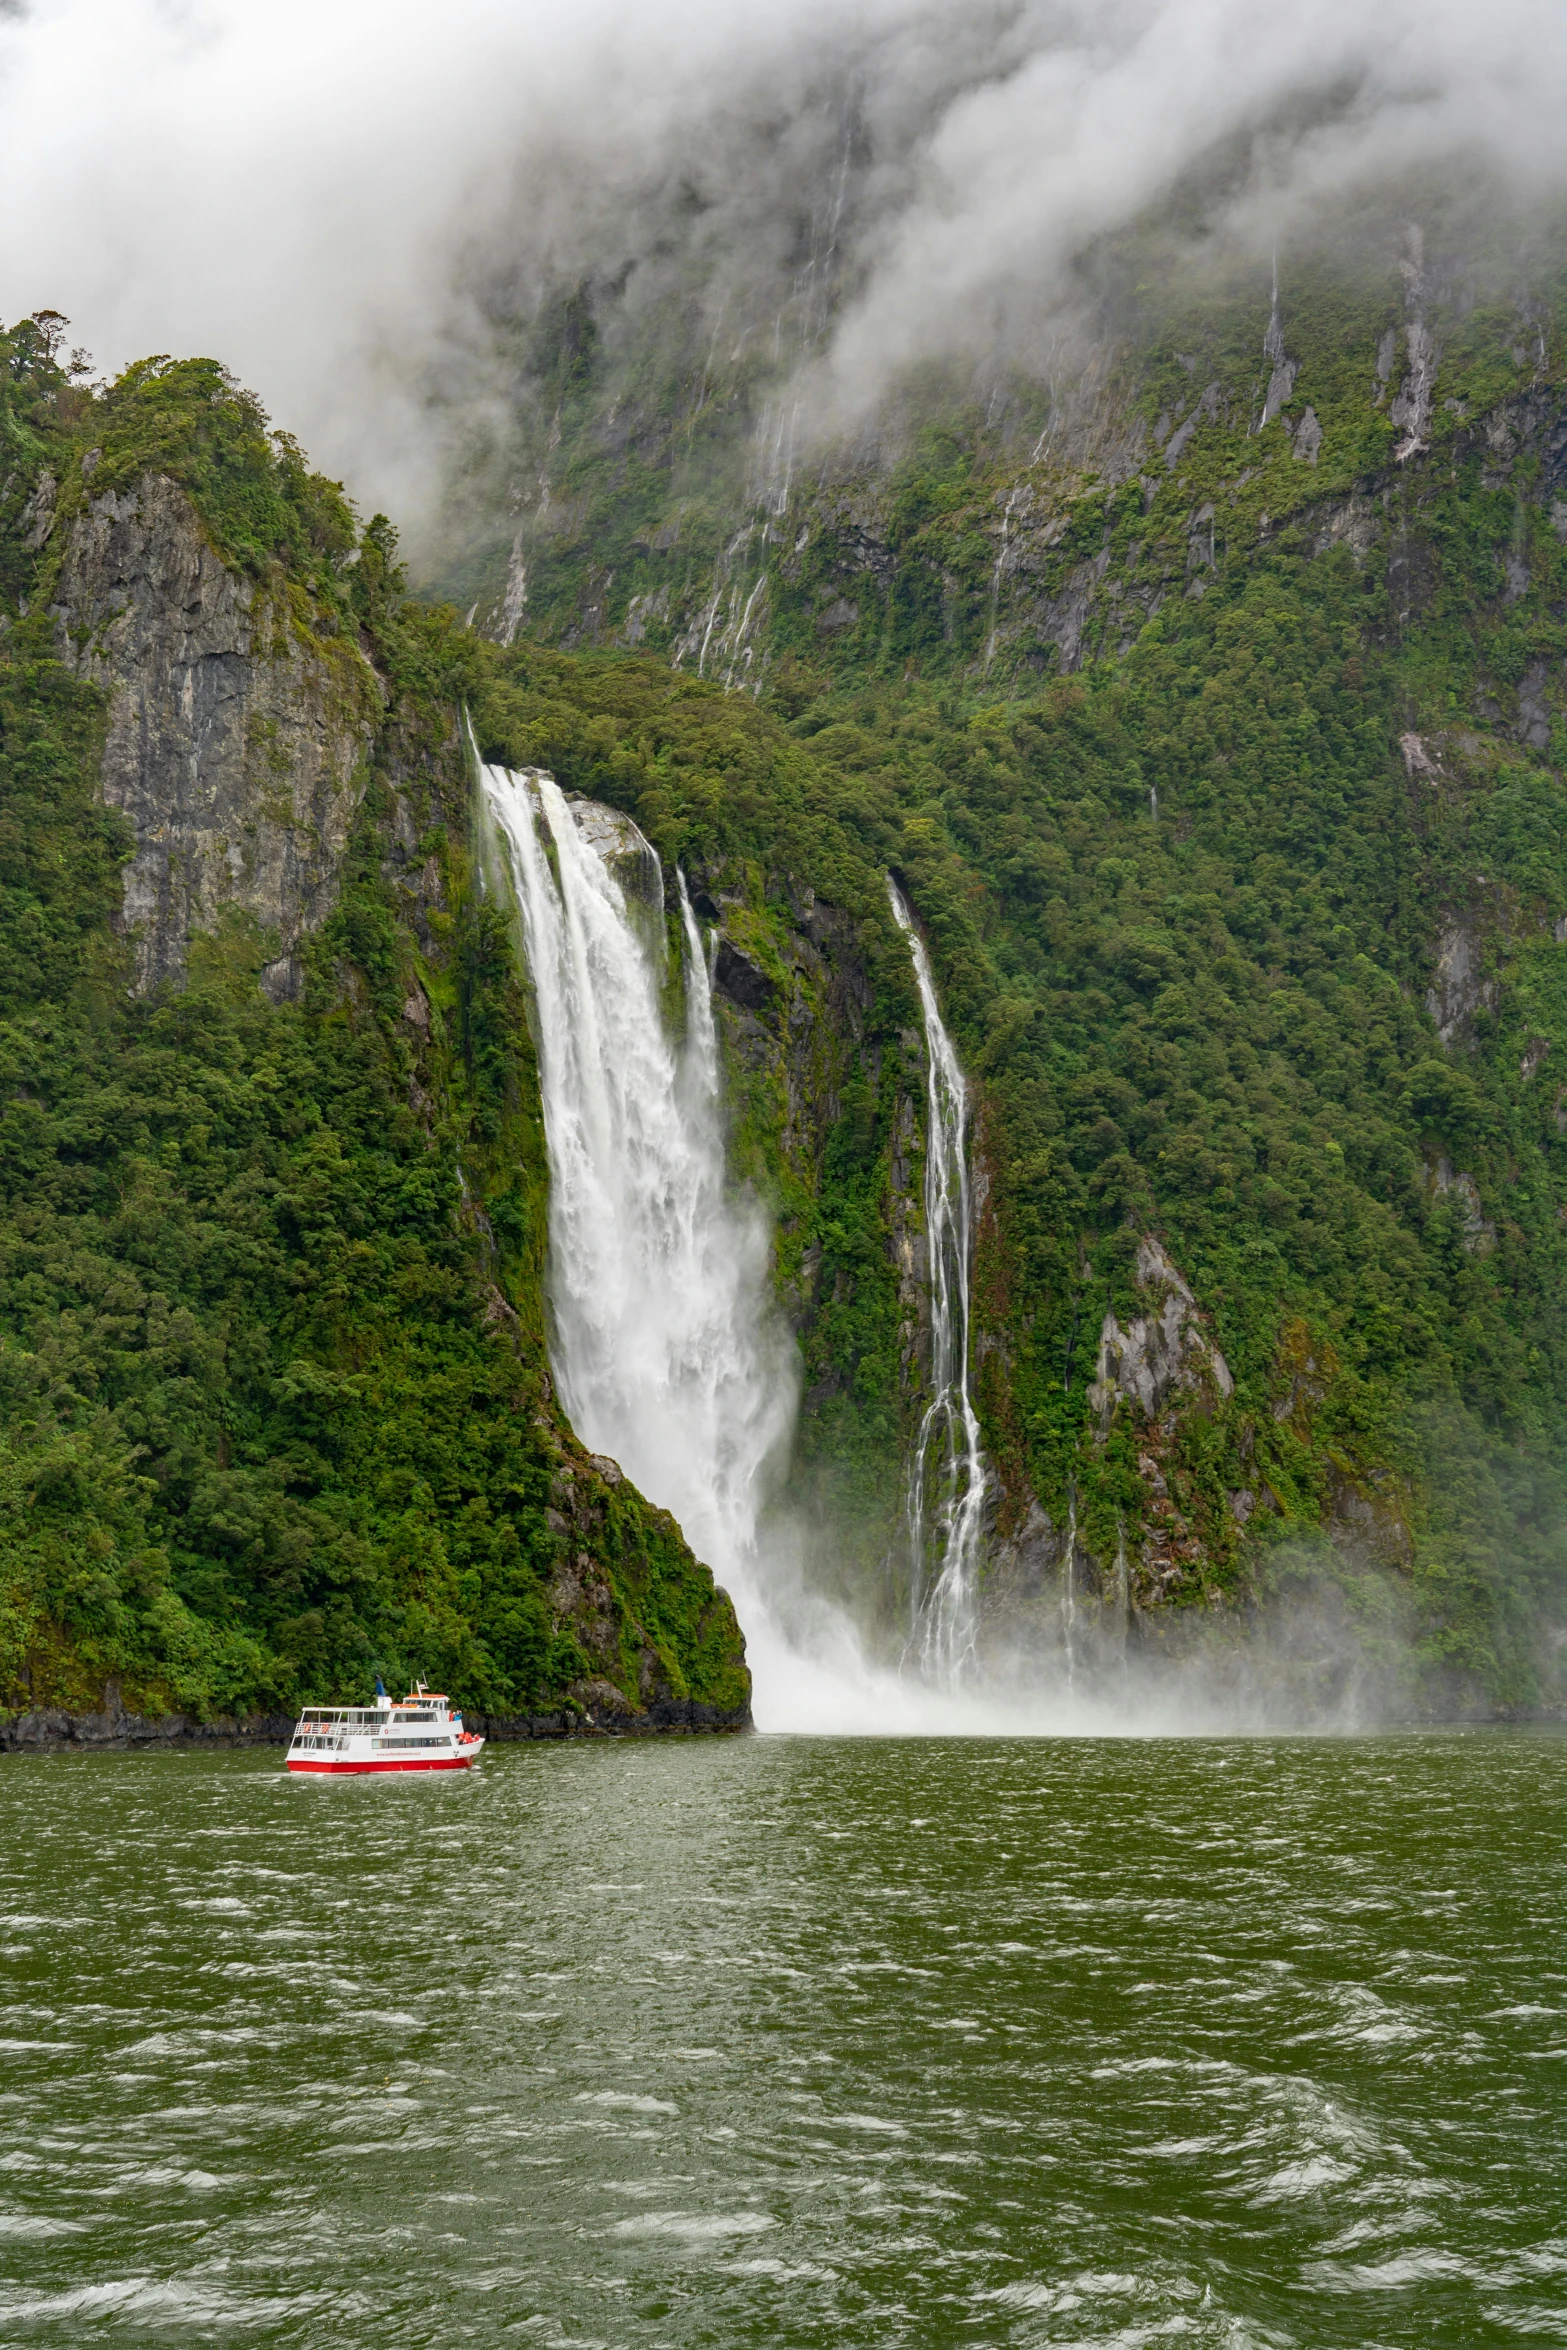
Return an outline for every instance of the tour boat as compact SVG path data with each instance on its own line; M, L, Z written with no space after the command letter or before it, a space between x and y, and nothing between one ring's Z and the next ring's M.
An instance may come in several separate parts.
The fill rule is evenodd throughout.
M375 1706L360 1708L306 1708L298 1721L286 1760L290 1772L342 1775L349 1774L467 1769L485 1744L484 1737L467 1731L445 1695L428 1692L421 1681L402 1703L392 1702L378 1683Z

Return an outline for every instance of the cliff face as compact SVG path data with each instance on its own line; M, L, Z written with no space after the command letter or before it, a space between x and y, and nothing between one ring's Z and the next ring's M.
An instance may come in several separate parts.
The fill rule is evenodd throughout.
M0 937L13 977L0 1122L0 1706L4 1744L261 1734L299 1701L362 1693L373 1670L436 1678L503 1735L743 1726L750 1689L734 1612L670 1519L577 1443L555 1400L544 1351L542 1123L518 977L470 859L471 773L457 722L467 680L437 628L401 611L385 527L357 536L341 502L208 363L135 371L100 400L71 391L31 326L4 342L0 427L31 454L0 495Z
M801 1412L788 1500L812 1528L825 1582L867 1622L890 1624L905 1597L885 1569L899 1536L908 1447L929 1372L930 1309L923 1231L923 1042L919 1029L899 1023L855 919L795 877L773 877L770 888L741 863L701 865L699 911L715 923L714 995L726 1054L736 1171L755 1184L774 1211L776 1289L800 1347L803 1374Z
M229 908L253 917L273 947L261 982L274 999L299 993L301 942L331 911L386 690L357 644L315 637L283 584L269 593L221 560L185 490L151 474L122 491L91 499L67 526L51 603L66 666L108 696L108 729L101 776L103 799L126 816L135 837L119 924L132 942L136 986L143 991L183 976L191 933L213 931Z

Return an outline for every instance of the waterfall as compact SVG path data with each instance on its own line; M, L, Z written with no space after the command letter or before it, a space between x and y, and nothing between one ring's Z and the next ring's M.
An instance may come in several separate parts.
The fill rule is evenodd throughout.
M1114 1576L1114 1612L1112 1636L1124 1680L1128 1665L1128 1636L1132 1612L1130 1572L1126 1546L1124 1516L1117 1510L1117 1545Z
M972 1257L971 1198L966 1156L967 1093L962 1071L940 1015L928 956L902 895L889 875L888 885L894 917L908 939L923 1011L927 1062L927 1139L924 1195L931 1329L930 1393L910 1467L907 1504L914 1625L920 1664L931 1678L952 1687L975 1662L978 1566L988 1480L970 1388L970 1272Z
M1076 1691L1076 1562L1077 1540L1076 1494L1074 1483L1068 1482L1068 1523L1062 1597L1062 1625L1067 1689L1070 1694Z
M668 957L660 862L631 821L588 803L575 810L550 776L481 767L483 793L510 861L537 1005L538 1051L551 1182L549 1291L553 1365L562 1401L582 1442L617 1461L639 1489L675 1515L692 1547L733 1592L750 1635L764 1602L757 1539L771 1466L788 1442L795 1406L794 1356L769 1304L768 1235L762 1216L730 1193L726 1181L710 973L683 884L679 893L686 993L685 1036L670 1037L661 1004Z

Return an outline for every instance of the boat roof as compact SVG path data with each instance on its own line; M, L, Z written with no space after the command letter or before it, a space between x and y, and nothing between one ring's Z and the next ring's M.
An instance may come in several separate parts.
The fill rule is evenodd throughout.
M450 1701L444 1693L422 1692L399 1701L380 1696L372 1701L340 1706L308 1705L301 1709L301 1718L337 1718L345 1715L410 1709L419 1710L438 1705L449 1705Z

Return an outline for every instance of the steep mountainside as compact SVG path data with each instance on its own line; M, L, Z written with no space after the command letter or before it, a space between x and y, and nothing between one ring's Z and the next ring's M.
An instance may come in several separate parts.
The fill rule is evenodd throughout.
M1567 1396L1567 366L1551 247L1459 267L1405 233L1397 248L1114 311L1099 359L1069 394L1008 387L973 411L936 385L857 455L756 467L762 386L737 380L717 430L746 460L699 462L709 371L629 383L588 287L542 324L540 486L444 582L478 622L403 598L386 525L365 529L209 363L153 363L92 396L59 373L43 326L10 337L0 541L11 1004L0 1266L10 1690L94 1696L112 1673L145 1704L252 1706L418 1663L486 1708L741 1702L734 1624L671 1526L574 1447L552 1398L543 1344L544 1147L513 931L477 887L463 710L482 752L633 814L712 936L737 1171L773 1208L778 1295L799 1337L803 1402L788 1489L816 1574L896 1649L907 1628L903 1469L928 1378L922 1028L886 874L914 907L974 1095L977 1393L992 1479L983 1636L1004 1657L1047 1651L1073 1617L1157 1648L1308 1587L1354 1642L1401 1658L1410 1705L1524 1710L1561 1703Z
M0 897L8 986L0 1049L0 1702L13 1708L193 1715L267 1713L421 1671L494 1716L681 1726L743 1720L749 1688L734 1615L671 1521L576 1443L553 1398L542 1343L542 1150L531 1046L504 924L472 885L469 767L457 724L472 665L444 623L402 609L385 525L359 533L345 505L210 362L147 364L95 398L58 369L47 319L1 342Z
M667 854L701 864L727 936L762 976L731 989L741 1157L767 1177L781 1213L780 1272L808 1357L801 1471L872 1519L894 1505L880 1436L917 1398L917 1037L885 950L817 972L824 905L876 926L868 875L849 892L777 786L673 743L631 656L646 650L759 698L758 730L870 865L896 871L920 917L979 1098L981 1402L1000 1489L989 1589L1002 1643L1059 1607L1065 1577L1115 1615L1128 1593L1144 1630L1283 1574L1328 1574L1364 1631L1411 1635L1428 1703L1553 1703L1562 1583L1566 1112L1550 1070L1565 1055L1567 456L1559 239L1494 236L1450 253L1408 227L1354 257L1110 309L1101 355L1054 405L1015 385L971 413L931 392L858 454L727 474L714 450L771 415L753 374L651 373L615 343L614 288L581 288L531 387L550 386L547 462L521 484L476 620L511 643L534 706L508 739L636 812ZM810 1091L822 1033L855 1043L854 1094Z

